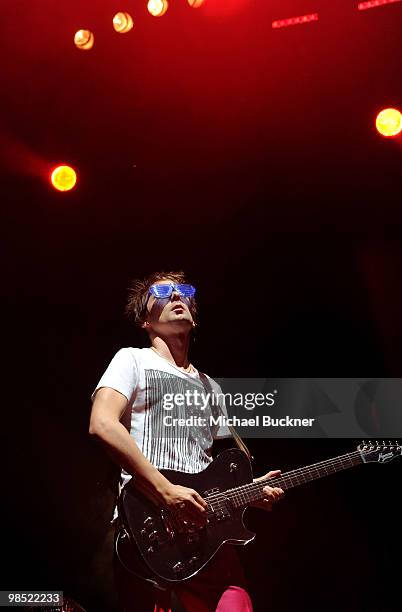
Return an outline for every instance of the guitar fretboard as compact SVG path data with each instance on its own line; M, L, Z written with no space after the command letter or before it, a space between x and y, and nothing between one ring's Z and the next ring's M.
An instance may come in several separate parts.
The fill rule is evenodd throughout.
M224 499L229 500L234 507L244 507L253 502L258 501L264 498L263 488L268 485L274 487L278 487L285 490L299 486L311 481L339 472L358 465L363 462L361 454L358 450L337 457L287 472L278 477L261 481L257 481L227 490L212 497L216 499L207 500L214 506L217 505L219 507Z

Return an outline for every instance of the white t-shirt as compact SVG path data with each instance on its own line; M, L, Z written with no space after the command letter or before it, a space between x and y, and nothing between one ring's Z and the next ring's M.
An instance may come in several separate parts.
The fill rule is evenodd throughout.
M172 400L172 394L185 394L188 389L191 393L196 389L205 396L206 392L197 370L189 375L149 348L142 349L127 347L119 350L113 358L92 395L93 400L97 390L102 387L109 387L123 394L128 399L128 406L122 420L142 452L156 468L197 474L212 462L211 449L214 439L231 436L228 428L210 424L208 416L226 414L224 404L220 399L220 405L208 405L202 409L191 404L177 405L173 401L168 402L169 408L166 408L166 398ZM179 424L166 427L163 418L169 415L171 424L176 419L201 416L204 424L188 425L184 426ZM219 384L207 377L214 393L222 393ZM127 483L131 476L123 468L122 473L122 484Z

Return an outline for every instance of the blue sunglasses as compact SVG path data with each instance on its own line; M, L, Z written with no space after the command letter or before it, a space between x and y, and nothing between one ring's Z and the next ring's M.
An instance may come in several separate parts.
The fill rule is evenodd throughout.
M153 295L157 298L161 299L170 297L174 291L178 293L181 297L190 298L194 296L196 291L195 287L189 284L178 284L172 283L170 284L155 284L150 287L149 293Z

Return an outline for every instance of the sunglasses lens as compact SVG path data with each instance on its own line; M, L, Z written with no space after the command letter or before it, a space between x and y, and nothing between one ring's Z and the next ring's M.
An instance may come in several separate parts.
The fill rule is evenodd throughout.
M163 284L157 284L159 285L155 285L151 286L150 290L154 296L155 295L158 298L165 298L170 296L172 292L172 287L171 285Z
M165 298L170 297L173 291L177 291L181 296L189 298L195 296L196 289L192 285L186 284L168 285L170 284L156 284L151 286L149 292L153 294L156 298Z
M185 297L193 297L195 293L195 289L192 285L186 284L179 284L178 286L177 284L177 289L180 294Z

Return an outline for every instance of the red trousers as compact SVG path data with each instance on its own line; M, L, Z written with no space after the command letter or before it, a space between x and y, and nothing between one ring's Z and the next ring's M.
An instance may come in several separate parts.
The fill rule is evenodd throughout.
M248 592L245 578L235 546L228 544L222 546L211 562L193 578L187 580L175 587L174 591L168 590L160 590L149 585L123 568L119 561L115 558L115 567L116 583L119 593L122 612L169 612L172 608L172 600L177 602L174 608L188 612L252 612L252 604Z

